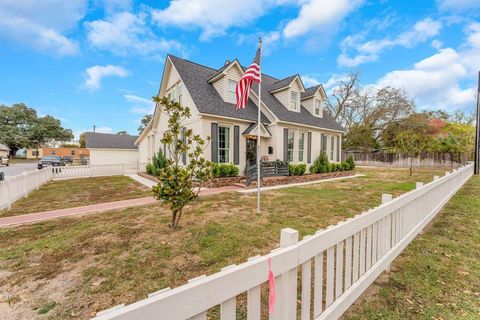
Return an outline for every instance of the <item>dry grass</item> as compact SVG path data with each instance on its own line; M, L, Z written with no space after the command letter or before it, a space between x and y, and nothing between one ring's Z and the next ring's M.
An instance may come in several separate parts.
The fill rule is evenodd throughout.
M409 176L406 169L361 170L365 177L267 192L263 194L263 215L255 216L256 195L241 195L237 193L225 193L202 198L186 208L180 229L174 232L168 228L169 212L159 204L26 226L0 231L0 275L1 296L0 313L13 319L40 317L39 310L49 310L45 315L54 318L89 318L99 311L121 303L130 303L146 297L148 293L167 286L175 287L184 283L190 278L214 272L227 265L245 261L247 257L268 252L278 243L280 230L286 226L299 230L302 236L354 215L378 204L382 193L400 194L414 188L416 181L431 181L433 175L442 174L441 170L422 169Z
M32 192L28 198L21 199L13 204L10 211L0 211L0 217L18 215L43 211L75 207L114 201L119 200L123 200L149 196L151 193L148 188L125 176L111 176L109 177L103 177L87 178L52 181L43 186L37 191Z
M474 177L458 192L429 226L425 232L416 238L394 262L390 274L381 276L371 287L365 295L350 308L344 319L436 319L480 319L480 177Z

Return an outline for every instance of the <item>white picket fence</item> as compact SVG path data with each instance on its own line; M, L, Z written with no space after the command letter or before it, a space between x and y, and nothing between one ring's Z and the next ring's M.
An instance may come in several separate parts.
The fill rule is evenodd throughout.
M12 176L7 176L4 181L0 181L0 210L6 209L10 209L13 203L23 197L27 197L29 193L38 188L49 181L54 180L89 177L110 176L136 173L145 171L145 164L140 164L134 163L132 164L98 165L76 166L54 167L47 167L40 170L35 170Z
M312 319L338 319L383 271L389 269L390 264L427 224L433 219L443 206L473 174L473 165L469 164L442 177L435 177L429 184L417 183L416 189L394 199L389 195L382 195L382 204L361 214L298 241L298 232L292 229L282 230L279 248L264 256L253 257L243 264L230 266L215 274L192 279L187 284L173 289L167 288L150 294L148 298L126 306L120 305L98 313L96 320L114 319L118 320L149 319L182 320L189 319L200 320L207 319L207 313L212 308L220 306L220 320L236 320L236 296L247 292L247 320L259 320L262 316L261 287L268 279L268 260L271 258L276 285L276 311L268 317L274 320L282 319L295 320L299 315L302 320ZM300 272L301 283L296 282ZM299 299L301 306L296 306Z

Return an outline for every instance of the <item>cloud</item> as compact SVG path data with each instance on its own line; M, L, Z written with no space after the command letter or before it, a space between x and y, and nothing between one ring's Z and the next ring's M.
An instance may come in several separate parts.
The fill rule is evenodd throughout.
M341 44L341 53L337 59L337 63L341 66L348 67L355 67L361 64L378 60L380 53L388 49L398 46L410 48L435 36L438 35L442 27L441 23L430 18L426 18L416 23L411 30L401 33L395 39L386 38L373 40L362 42L364 38L364 34L358 34L349 36L344 39ZM355 55L351 56L347 53L352 50L355 51Z
M363 2L363 0L309 0L301 2L300 12L298 17L288 22L283 31L284 38L293 38L303 35L312 30L322 30L336 28L339 24L347 15L360 6Z
M119 12L107 17L107 18L83 23L86 29L88 42L90 46L97 49L109 51L114 54L123 55L133 54L148 57L157 58L161 59L164 52L175 50L179 51L183 48L180 43L173 40L169 40L156 36L149 26L149 13L143 12L136 14L128 12Z
M155 103L150 99L143 98L135 95L127 94L123 96L127 101L132 103L136 105L129 110L133 113L142 114L153 114L155 107Z
M59 55L72 55L77 53L79 49L76 41L68 38L65 34L75 28L80 20L85 16L88 4L88 0L76 0L72 1L54 0L48 0L38 1L32 0L27 2L23 1L12 1L8 2L4 1L0 4L0 38L13 42L41 51L53 52Z
M298 2L290 0L264 0L260 1L256 0L228 1L220 0L177 0L172 2L164 9L152 11L152 19L161 27L173 26L188 29L200 28L202 31L200 38L203 42L217 36L224 35L229 28L234 27L238 27L247 25L267 13L269 9L275 6L292 4Z
M480 8L480 2L477 0L437 0L437 3L440 9L445 10L462 11L471 9L476 8Z
M312 87L320 84L320 81L314 77L309 75L301 75L301 79L303 83L306 88Z
M107 77L116 76L120 77L124 77L128 76L128 73L123 67L110 65L102 66L97 65L86 69L87 78L85 82L85 87L89 89L96 90L101 87L101 83L102 78Z
M392 86L404 89L422 107L437 108L437 107L448 110L471 107L475 105L475 96L476 62L480 61L480 23L471 23L465 29L466 41L456 50L452 48L440 48L437 53L414 64L411 69L400 70L396 70L386 73L376 84L376 86Z

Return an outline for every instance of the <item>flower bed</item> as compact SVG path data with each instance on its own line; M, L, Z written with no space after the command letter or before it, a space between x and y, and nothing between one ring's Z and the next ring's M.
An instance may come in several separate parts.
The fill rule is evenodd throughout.
M297 176L286 176L268 177L261 179L261 186L263 187L279 185L298 183L329 179L338 177L355 176L355 170L351 170L349 171L342 171L326 173L314 174L309 174ZM250 184L247 188L256 188L256 181Z
M240 182L246 178L241 176L237 176L235 177L222 177L214 178L202 184L202 187L211 188L215 188L227 186L232 186L238 183L242 183ZM140 172L139 175L145 178L158 183L159 182L157 178L153 176L146 173ZM197 185L199 184L194 182L194 186L199 186Z

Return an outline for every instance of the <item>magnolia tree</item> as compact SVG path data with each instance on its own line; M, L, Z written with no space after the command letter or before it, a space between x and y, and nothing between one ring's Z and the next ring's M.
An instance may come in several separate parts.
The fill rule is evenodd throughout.
M153 192L155 197L170 208L172 215L170 227L176 229L181 218L184 207L198 197L198 193L200 190L201 184L209 179L211 175L211 163L203 157L203 151L207 148L209 139L208 137L206 142L198 135L194 134L192 130L183 128L182 123L191 116L190 109L170 100L166 97L162 98L154 97L154 101L161 106L160 110L168 117L168 130L161 141L165 145L168 152L167 163L160 171L158 177L159 181L158 185L153 187ZM198 182L198 186L194 188L194 182Z

